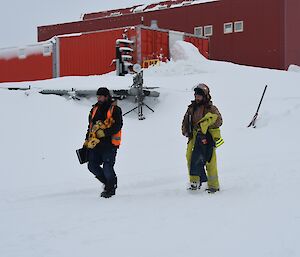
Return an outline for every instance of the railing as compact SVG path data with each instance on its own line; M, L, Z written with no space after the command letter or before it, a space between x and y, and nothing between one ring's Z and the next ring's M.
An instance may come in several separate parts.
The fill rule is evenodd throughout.
M142 67L145 68L152 67L150 66L160 65L160 60L158 59L152 59L148 60L144 60L143 63Z

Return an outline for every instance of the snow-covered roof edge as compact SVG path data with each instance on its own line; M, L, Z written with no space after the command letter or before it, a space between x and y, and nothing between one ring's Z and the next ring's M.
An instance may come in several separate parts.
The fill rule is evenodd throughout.
M4 48L0 48L0 60L9 60L15 58L23 59L27 57L28 56L39 54L43 54L45 56L50 56L53 50L53 38L47 41L34 44L27 45L21 46Z
M90 19L95 19L108 18L113 16L110 14L117 12L121 15L131 14L138 13L162 10L173 8L182 7L198 4L202 4L212 2L216 2L221 0L194 0L188 1L184 0L180 2L176 0L171 0L174 1L174 4L169 4L170 1L162 1L154 3L148 4L143 4L126 8L118 9L114 9L103 11L91 13L86 13L82 16L96 14L103 14L103 16L96 17ZM130 10L131 11L127 12L126 11ZM121 12L124 11L124 13Z

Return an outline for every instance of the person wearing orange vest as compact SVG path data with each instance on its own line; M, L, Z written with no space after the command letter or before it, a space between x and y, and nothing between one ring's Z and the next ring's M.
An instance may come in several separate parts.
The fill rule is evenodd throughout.
M90 172L94 174L97 179L104 184L104 189L100 196L105 198L109 198L115 194L117 186L117 178L114 167L117 151L121 143L121 129L123 125L122 114L121 108L113 102L109 90L105 87L100 87L97 91L97 99L98 101L92 108L89 115L89 124L84 145L84 147L88 148L88 168Z

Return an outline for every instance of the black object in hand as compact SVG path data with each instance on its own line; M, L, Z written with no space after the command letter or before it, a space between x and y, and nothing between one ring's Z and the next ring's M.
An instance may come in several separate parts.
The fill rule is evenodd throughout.
M84 164L84 163L88 162L88 149L85 147L79 149L78 150L77 148L76 153L80 164Z

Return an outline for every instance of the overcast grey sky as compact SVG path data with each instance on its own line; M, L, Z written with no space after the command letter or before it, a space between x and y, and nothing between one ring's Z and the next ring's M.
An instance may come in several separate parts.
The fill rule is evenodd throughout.
M0 48L26 45L36 43L37 41L37 26L80 20L81 14L89 12L94 12L104 10L120 8L126 7L139 4L147 4L155 2L159 2L159 0L53 0L49 1L37 0L0 0L1 7L0 24L0 30L1 34L0 41Z

